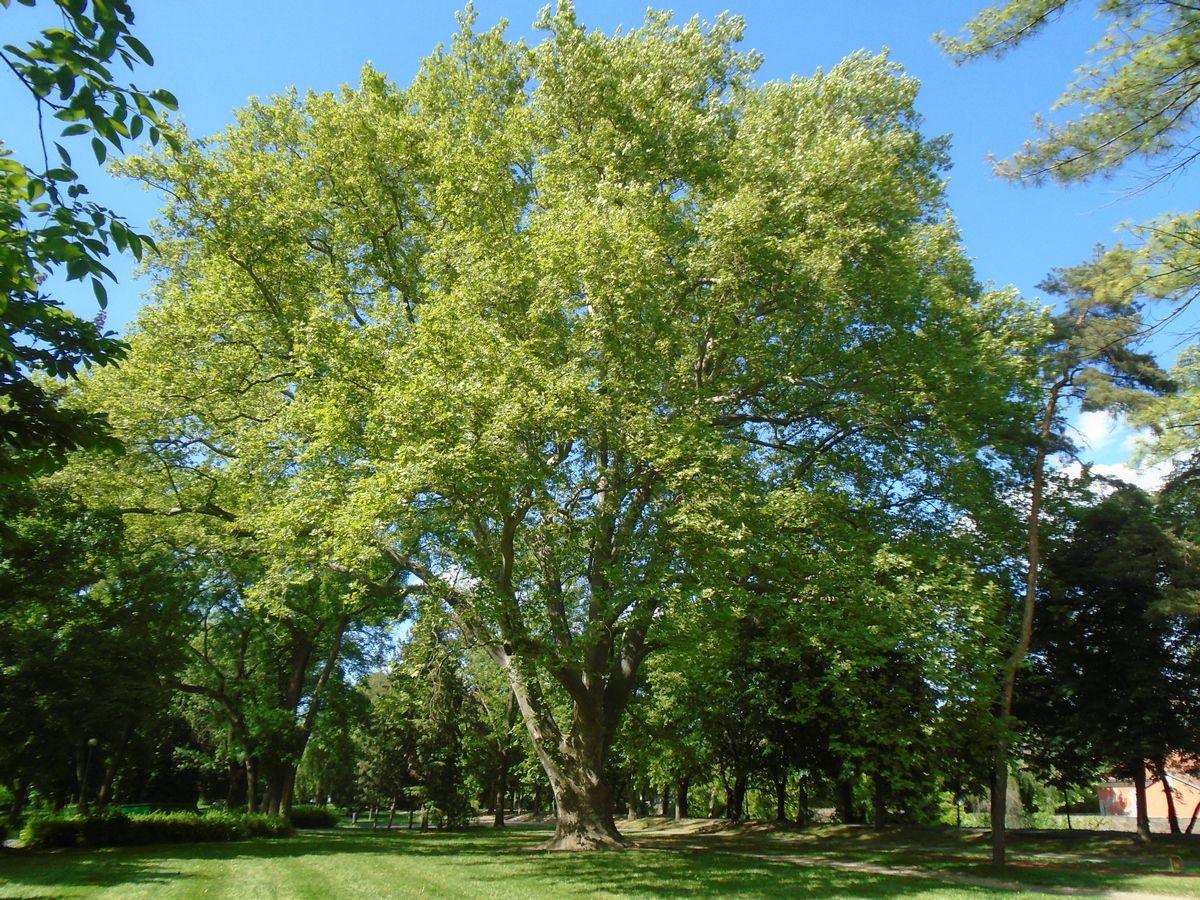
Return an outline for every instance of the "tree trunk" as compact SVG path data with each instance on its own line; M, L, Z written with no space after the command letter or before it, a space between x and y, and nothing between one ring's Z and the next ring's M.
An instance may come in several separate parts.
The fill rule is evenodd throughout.
M527 677L520 661L502 650L495 650L492 657L504 668L538 758L549 780L555 806L556 828L553 838L541 846L545 850L620 849L627 845L614 824L613 796L605 775L612 738L633 686L637 663L625 657L619 674L586 679L566 670L555 675L571 695L571 719L569 728L560 727L542 696L536 679Z
M1184 833L1189 835L1192 834L1195 824L1200 813L1200 802L1198 802L1194 809L1188 826Z
M280 798L278 815L287 815L290 811L293 804L296 778L297 776L297 765L287 765L285 769L282 783L280 787Z
M1139 760L1132 766L1136 800L1137 826L1137 839L1143 843L1150 843L1151 835L1148 815L1145 765L1143 760Z
M15 822L20 821L24 809L27 802L30 791L29 783L22 779L18 779L14 786L12 793L12 801L10 809L10 819Z
M626 817L628 821L633 821L640 817L641 800L640 795L640 789L635 780L631 780L628 787L627 808Z
M500 754L500 763L497 775L494 796L494 815L493 826L497 828L505 827L505 805L508 787L509 752L506 750Z
M228 774L228 782L226 800L226 808L232 810L239 805L240 788L245 774L244 766L240 766L232 756L229 761Z
M387 831L392 829L398 803L398 796L393 796L389 811L389 816L387 826Z
M786 805L787 803L787 779L785 775L782 779L775 779L776 805L776 820L782 823L788 821Z
M123 760L128 743L131 726L127 724L122 727L119 738L113 748L108 760L104 766L101 784L97 796L97 805L103 808L110 802L116 775Z
M726 817L732 821L737 822L742 821L745 815L745 800L747 785L746 775L742 772L735 775L732 787L727 796L727 804Z
M257 768L257 761L252 757L248 756L245 763L247 791L247 809L249 813L257 813L259 810L259 802Z
M675 799L675 808L674 819L679 820L689 817L689 779L683 778L678 782Z
M873 777L873 827L878 830L885 827L887 818L886 801L886 783L884 777L881 773L876 773Z
M1155 759L1155 772L1162 786L1165 795L1170 831L1173 835L1181 833L1172 789L1169 782L1163 759Z
M88 813L88 804L87 783L89 779L89 768L91 747L86 744L76 750L75 759L75 765L77 785L77 794L76 801L79 812L85 815Z
M807 786L805 777L801 777L798 784L797 811L797 818L796 822L799 827L806 827L809 823L809 804Z
M1040 559L1040 513L1044 490L1045 466L1055 422L1057 406L1062 392L1071 382L1072 372L1066 369L1050 387L1040 425L1032 475L1031 495L1027 524L1027 574L1020 629L1015 648L1005 663L998 718L998 736L991 782L991 831L993 864L1001 868L1006 862L1005 830L1005 815L1007 804L1009 739L1017 673L1030 648L1038 587ZM1086 311L1076 319L1076 328L1081 327L1086 316Z
M625 846L625 841L617 830L613 819L611 795L602 770L594 761L566 756L556 768L551 780L557 814L555 835L543 848L559 850L618 848Z
M990 786L990 815L992 854L993 865L1004 866L1006 858L1006 823L1008 780L1008 755L1006 738L1000 738L994 762Z
M839 811L844 824L854 824L858 822L856 810L854 806L853 785L849 778L841 778L838 783L838 789Z

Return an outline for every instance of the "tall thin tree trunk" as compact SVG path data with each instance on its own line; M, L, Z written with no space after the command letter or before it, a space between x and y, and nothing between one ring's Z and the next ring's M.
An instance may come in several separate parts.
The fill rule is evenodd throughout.
M775 778L776 808L776 820L782 823L788 821L787 814L787 779L786 774L781 778Z
M1137 760L1133 766L1137 823L1137 839L1143 843L1149 843L1151 839L1147 802L1146 771L1143 760Z
M1164 759L1158 758L1154 760L1155 768L1155 773L1161 784L1165 795L1170 831L1173 835L1181 833L1175 805L1173 791L1170 785L1165 767Z
M1198 817L1200 817L1200 802L1198 802L1195 807L1192 814L1187 828L1184 833L1190 835L1192 832Z
M388 831L392 830L398 803L398 795L394 795L391 802L387 826Z
M1047 403L1039 429L1033 470L1029 512L1027 522L1027 574L1020 630L1017 643L1004 668L998 720L998 734L991 781L991 832L993 864L1001 868L1006 862L1005 837L1008 783L1009 745L1017 673L1028 653L1031 644L1040 566L1040 514L1044 490L1046 461L1061 393L1071 381L1071 371L1064 371L1049 389ZM1083 324L1086 312L1077 319L1077 328Z
M798 784L797 805L797 815L796 824L800 827L806 827L809 823L809 803L806 777L802 776L799 780Z
M886 806L886 782L882 773L876 772L872 778L873 796L873 825L875 829L882 829L886 824L887 815Z
M494 815L493 826L497 828L505 827L505 805L508 787L509 752L506 748L500 755L500 763L497 775L494 797Z

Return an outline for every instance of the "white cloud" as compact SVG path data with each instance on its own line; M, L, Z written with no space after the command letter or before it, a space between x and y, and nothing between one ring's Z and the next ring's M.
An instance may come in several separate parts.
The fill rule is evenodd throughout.
M1148 492L1156 492L1162 487L1172 468L1172 462L1168 460L1151 465L1135 467L1124 463L1110 464L1094 464L1090 467L1093 475L1117 479L1137 486ZM1072 461L1062 469L1074 478L1079 477L1082 472L1082 465L1077 461Z
M1075 421L1074 426L1082 443L1095 454L1101 454L1119 440L1123 441L1127 439L1124 434L1127 429L1122 420L1104 411L1087 411L1079 414Z

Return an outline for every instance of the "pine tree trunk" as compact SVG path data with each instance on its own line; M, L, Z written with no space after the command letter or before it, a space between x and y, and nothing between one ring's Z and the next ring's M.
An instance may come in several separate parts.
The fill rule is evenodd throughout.
M1165 795L1170 831L1173 835L1181 832L1174 800L1173 792L1170 786L1163 759L1155 759L1155 766L1156 775L1161 783Z
M1143 760L1138 760L1132 766L1136 800L1137 826L1137 838L1140 842L1147 843L1151 842L1151 835L1148 815L1146 781L1146 772Z
M1041 556L1040 541L1040 518L1045 478L1045 467L1061 393L1071 382L1072 371L1067 370L1050 386L1040 425L1032 475L1030 505L1027 522L1027 573L1020 628L1015 648L1005 663L998 715L998 735L991 782L991 832L993 864L1001 868L1006 862L1006 842L1005 838L1008 779L1009 733L1012 723L1012 713L1017 673L1030 649L1038 587ZM1076 328L1082 327L1086 312L1076 319Z
M1198 802L1193 811L1187 828L1184 833L1190 835L1192 832L1198 817L1200 817L1200 802Z

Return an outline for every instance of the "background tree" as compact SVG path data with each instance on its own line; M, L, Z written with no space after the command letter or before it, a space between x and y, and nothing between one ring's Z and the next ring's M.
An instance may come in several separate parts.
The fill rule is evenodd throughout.
M59 806L72 799L84 810L94 799L103 804L112 798L112 784L130 741L158 707L168 705L173 676L182 663L184 646L194 617L195 576L160 548L140 548L127 542L116 515L90 510L62 487L42 486L38 491L21 492L21 505L11 504L0 568L0 614L5 624L0 637L0 725L0 777L11 786L19 808L32 789Z
M1086 771L1086 767L1110 766L1133 780L1137 794L1139 837L1150 840L1146 801L1146 770L1176 752L1195 753L1196 724L1191 717L1200 695L1200 672L1196 668L1197 635L1194 618L1180 611L1195 609L1191 595L1198 581L1193 551L1173 537L1160 518L1151 499L1136 488L1124 487L1079 514L1076 526L1048 556L1046 592L1038 612L1029 703L1050 713L1041 719L1041 735L1059 746L1053 756L1063 773Z

